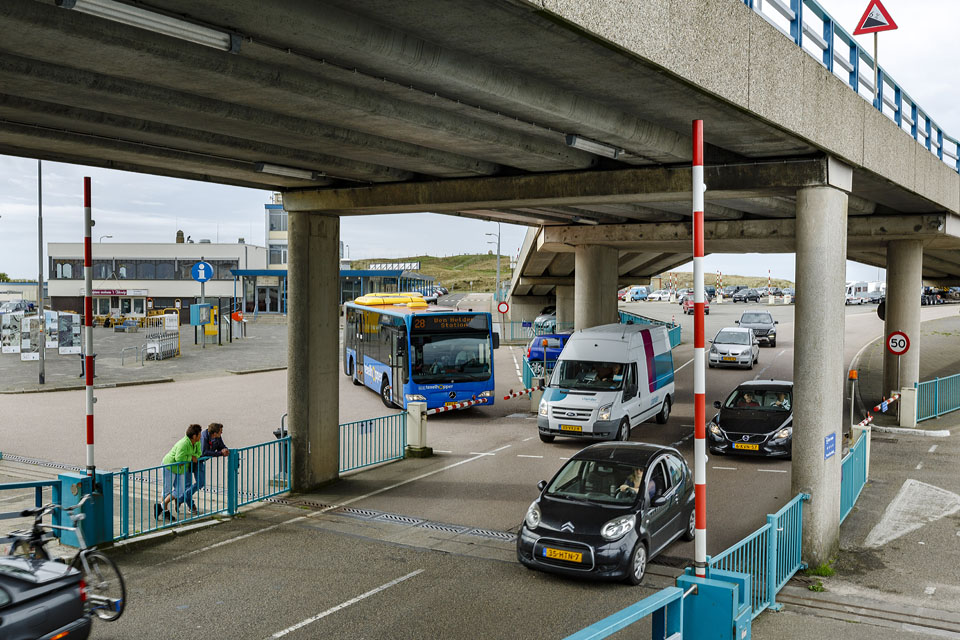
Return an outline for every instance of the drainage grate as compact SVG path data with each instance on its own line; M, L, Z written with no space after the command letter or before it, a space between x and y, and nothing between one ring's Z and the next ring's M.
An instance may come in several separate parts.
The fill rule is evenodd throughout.
M332 512L332 513L340 515L365 519L372 519L383 514L383 512L373 510L348 507L342 507Z
M269 497L263 499L261 501L290 506L302 507L309 507L319 509L329 509L332 505L313 501L293 499L285 498Z
M650 564L654 564L674 568L684 568L691 564L691 560L688 558L678 557L672 556L660 555L650 560Z
M472 529L464 532L464 535L468 535L493 539L512 541L516 539L516 535L505 532L481 529Z
M899 443L899 438L877 436L876 434L871 434L871 442L892 443Z
M421 522L418 526L418 528L424 528L442 532L453 533L463 533L469 530L470 527L432 522Z
M416 525L422 523L422 519L410 517L389 513L384 513L374 518L379 521L387 521L404 524Z
M53 462L44 460L26 457L14 454L4 453L0 459L12 462L62 470L67 470L81 472L85 472L87 468L68 464Z

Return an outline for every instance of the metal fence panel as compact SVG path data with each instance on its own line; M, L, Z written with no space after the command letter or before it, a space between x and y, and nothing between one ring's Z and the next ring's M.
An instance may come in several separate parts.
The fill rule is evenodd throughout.
M917 392L917 422L938 417L947 413L960 409L960 374L923 382L916 384Z
M228 478L237 478L236 492L229 492L237 498L236 507L243 506L290 490L290 458L291 438L288 436L277 440L239 449L237 449L235 459L232 450L228 465Z
M858 440L843 459L841 463L841 524L847 516L856 502L866 482L867 476L866 456L867 438L867 432L863 431Z
M526 343L534 337L540 335L568 332L575 330L573 322L558 322L553 326L546 328L533 328L533 321L513 321L507 322L505 321L501 323L501 330L500 334L502 342Z
M621 324L647 324L657 326L663 326L667 327L671 348L674 348L680 344L682 340L682 326L668 322L646 317L630 312L618 310L619 319Z
M372 419L340 424L340 433L339 471L342 473L386 462L403 458L407 441L406 430L406 413L399 413L393 415Z

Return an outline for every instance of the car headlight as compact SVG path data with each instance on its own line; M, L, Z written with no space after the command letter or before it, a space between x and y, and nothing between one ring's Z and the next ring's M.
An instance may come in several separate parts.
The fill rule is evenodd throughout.
M493 391L489 390L479 393L477 397L482 398L494 397L493 396Z
M776 335L776 331L771 329L768 333L768 336L774 336Z
M709 429L712 434L719 436L723 433L716 423L711 421L708 426Z
M601 530L601 534L604 539L611 541L621 538L629 532L634 529L636 522L636 517L633 513L625 516L621 516L613 519L604 524Z
M779 430L774 436L773 440L784 440L792 436L792 427L786 427Z
M539 415L544 416L548 416L548 404L545 400L541 400L539 407Z
M710 353L713 354L717 354L718 352L718 351L716 346L712 346L710 349Z
M601 407L598 412L598 419L604 421L609 420L611 416L612 404L608 404L608 405Z
M407 402L426 402L425 396L418 394L406 394L405 398Z
M541 512L539 506L535 500L528 509L524 520L527 527L532 530L537 528L541 521Z

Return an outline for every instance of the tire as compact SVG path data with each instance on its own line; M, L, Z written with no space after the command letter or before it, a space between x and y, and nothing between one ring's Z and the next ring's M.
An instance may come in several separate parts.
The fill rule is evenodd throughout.
M624 417L620 424L617 432L613 440L620 441L628 441L630 436L630 427L628 418Z
M357 379L355 375L355 371L354 360L351 358L348 365L348 376L350 376L353 384L357 386L362 386L362 382Z
M748 367L747 366L748 370L753 370L755 363L754 359L753 361L752 359Z
M382 401L385 406L389 408L393 408L394 406L391 396L388 390L389 388L388 380L385 375L382 381L380 392L380 396Z
M671 405L671 401L668 395L664 400L662 407L660 411L656 416L656 422L659 424L666 424L668 420L670 415Z
M705 315L709 315L710 311L709 313L709 310L706 310L704 311Z
M625 581L629 584L634 585L639 585L642 581L645 573L647 562L647 552L646 547L642 541L638 541L631 554L628 571Z
M692 509L691 512L687 527L684 532L682 538L687 541L691 541L695 539L695 531L696 529L695 524L696 520L695 515L695 509Z
M712 363L708 363L708 367L712 369L713 368L715 368L715 365Z
M776 346L776 340L775 340L771 342L770 345L771 348L775 348Z
M86 552L85 556L87 568L84 567L79 555L74 559L70 566L82 572L88 595L86 606L88 610L99 618L106 621L113 621L119 618L125 609L126 598L125 583L119 570L113 561L101 552L95 550Z
M555 440L555 436L551 435L545 435L541 433L539 436L540 440L545 443L551 443Z

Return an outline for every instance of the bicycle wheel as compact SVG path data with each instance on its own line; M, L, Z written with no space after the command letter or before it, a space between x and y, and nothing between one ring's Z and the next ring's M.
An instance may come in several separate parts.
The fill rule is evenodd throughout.
M107 621L112 621L118 619L125 609L125 585L122 575L115 564L110 558L98 551L93 550L79 553L70 565L83 573L87 589L87 609L101 619Z
M50 558L44 547L25 540L17 540L11 544L8 555L22 558L50 560Z

